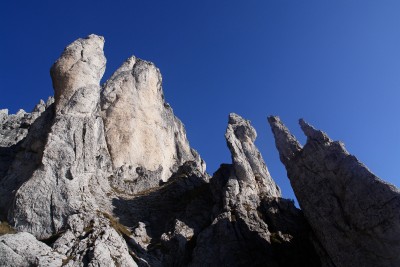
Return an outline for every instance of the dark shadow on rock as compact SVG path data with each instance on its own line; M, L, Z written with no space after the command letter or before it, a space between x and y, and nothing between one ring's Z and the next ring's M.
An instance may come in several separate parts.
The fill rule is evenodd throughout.
M179 168L177 172L172 176L168 182L157 188L148 190L137 195L130 199L114 198L112 202L115 208L114 213L119 219L120 223L128 227L133 228L137 226L140 222L145 222L149 229L148 235L152 238L151 242L148 247L148 253L159 256L160 260L165 264L171 266L180 266L185 265L190 258L193 247L193 241L187 240L187 247L183 254L177 255L173 248L174 239L168 244L162 242L161 237L162 233L174 232L174 228L177 220L182 222L193 230L195 236L206 227L211 224L211 213L213 202L209 184L205 178L191 166L191 162L187 162ZM169 250L173 255L160 256ZM174 236L175 239L180 237Z
M251 231L245 222L240 218L232 221L227 218L223 218L208 228L199 235L198 240L193 259L192 266L279 266L273 258L273 249L270 243L260 237L257 232Z
M273 199L264 198L261 202L259 210L264 220L268 225L268 228L271 233L271 242L273 254L280 266L322 266L313 241L313 234L311 228L305 218L302 211L296 208L293 201L281 198Z
M0 156L1 158L5 157L9 164L7 170L3 167L0 171L6 172L2 178L0 175L0 213L1 219L6 218L10 207L14 199L15 194L22 184L28 180L36 169L40 166L46 141L54 118L54 104L52 104L38 117L30 127L27 136L17 144L11 147L4 148L0 148Z

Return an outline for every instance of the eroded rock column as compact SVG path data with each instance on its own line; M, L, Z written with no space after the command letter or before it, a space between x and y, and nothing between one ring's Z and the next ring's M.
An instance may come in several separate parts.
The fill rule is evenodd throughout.
M315 234L335 266L400 266L400 191L394 186L383 181L373 174L368 168L347 152L343 144L332 140L323 132L315 129L304 121L300 119L300 125L307 138L307 142L303 148L278 117L268 117L275 138L276 146L279 152L281 160L285 166L292 186L301 207Z
M78 39L67 47L51 69L51 73L55 94L55 117L46 141L40 166L24 184L18 189L9 219L19 231L27 231L33 234L38 238L46 238L59 231L65 224L66 220L69 215L84 211L92 211L98 209L94 193L100 200L108 189L107 175L111 170L111 164L104 136L104 127L101 117L96 115L100 97L100 80L105 70L106 59L103 52L104 38L96 35L91 35L84 39Z
M119 169L120 180L129 179L134 188L129 188L128 184L122 184L116 185L122 190L137 192L152 187L158 186L160 181L167 181L173 172L186 161L195 161L200 168L205 172L205 164L200 158L196 151L190 148L182 122L174 115L171 107L165 101L161 85L162 79L159 70L151 63L132 56L120 67L104 85L101 98L102 114L105 124L106 138L113 162L114 168Z

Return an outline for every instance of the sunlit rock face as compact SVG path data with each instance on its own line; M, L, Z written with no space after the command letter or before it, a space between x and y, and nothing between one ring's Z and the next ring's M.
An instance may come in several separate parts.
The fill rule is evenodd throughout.
M255 129L249 124L251 123L236 114L232 113L229 116L229 120L227 129L225 135L229 149L230 149L232 157L232 162L235 170L235 174L242 186L259 194L265 194L271 197L281 197L281 193L279 188L273 180L261 155L254 143L257 136Z
M100 81L105 71L106 64L106 60L103 49L104 47L104 38L93 34L86 38L77 40L66 47L61 56L54 64L51 68L50 72L52 78L55 97L56 109L56 114L61 113L88 114L93 113L98 104L100 88Z
M172 109L165 101L161 85L162 79L159 70L152 63L141 60L135 57L130 57L112 76L103 86L101 107L105 125L106 138L115 169L125 165L135 168L140 167L152 172L159 171L161 180L165 182L178 167L187 161L196 161L205 169L205 165L196 152L190 148L183 125L179 119L174 116Z
M317 130L303 120L300 120L300 126L307 138L307 142L303 147L289 131L278 117L268 117L273 132L281 160L285 166L292 186L302 209L315 234L325 250L328 258L334 266L400 266L400 191L394 186L383 181L373 174L368 168L347 152L343 144L339 142L332 141L324 132Z
M48 131L40 135L44 138L41 154L40 164L33 170L16 170L16 172L32 173L16 192L13 205L9 213L9 219L19 231L27 231L39 238L47 238L61 230L64 226L68 216L83 210L95 210L99 208L96 201L96 197L101 198L110 190L107 179L111 172L111 163L105 142L103 121L96 113L100 98L100 80L104 72L106 59L103 52L104 38L95 35L91 35L84 39L78 39L67 47L51 69L55 95L54 114L52 120L47 121L48 126L37 129L37 131ZM27 138L36 133L31 131ZM19 162L25 159L18 158Z
M189 145L183 125L165 101L162 89L160 71L151 63L130 56L102 87L99 83L105 71L104 38L94 34L69 44L50 70L55 94L47 102L41 101L30 113L22 110L10 115L6 109L0 109L0 266L264 266L399 266L399 190L381 181L345 150L342 144L331 140L324 134L302 121L301 126L309 139L303 148L277 117L271 117L270 121L276 140L277 147L303 211L296 208L293 201L282 198L279 187L272 178L255 142L257 134L249 121L234 113L229 114L225 137L232 161L223 165L211 176L205 172L205 163Z

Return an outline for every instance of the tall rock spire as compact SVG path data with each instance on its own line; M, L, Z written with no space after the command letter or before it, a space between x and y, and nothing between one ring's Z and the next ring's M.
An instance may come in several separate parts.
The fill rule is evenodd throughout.
M231 153L232 161L236 175L239 181L243 186L250 187L260 193L273 197L281 197L281 193L279 188L273 180L261 155L254 143L257 136L255 129L249 124L251 123L236 114L232 113L229 116L228 126L225 135L228 147Z
M195 161L201 169L205 172L205 163L200 158L196 151L190 148L182 122L174 115L171 107L165 102L162 87L162 78L159 70L153 63L142 60L133 56L126 60L121 66L104 85L101 97L102 114L105 125L106 138L113 162L114 168L128 169L148 171L159 174L145 180L148 185L141 185L140 176L135 181L139 188L145 189L158 184L160 180L167 181L173 172L186 161Z
M104 38L96 35L91 35L84 39L78 39L67 47L51 69L55 95L55 115L46 138L41 163L31 176L17 191L13 206L10 212L10 219L18 230L30 232L39 238L46 238L59 231L64 226L69 215L86 210L97 210L98 206L93 192L97 192L96 196L100 198L109 190L107 178L111 170L111 163L104 135L104 128L102 119L95 114L100 98L100 80L104 72L106 62L103 51Z
M56 110L57 114L61 112L66 113L78 113L87 114L92 113L98 104L100 91L100 81L105 71L106 64L106 60L103 49L104 47L104 38L93 34L85 38L77 40L67 46L59 59L55 62L50 71L52 79L55 96Z
M307 144L302 148L295 138L277 117L268 117L281 159L286 168L290 181L300 205L314 232L335 266L400 266L400 191L394 186L383 181L376 176L353 156L348 153L342 143L333 141L324 132L317 130L303 120L299 122L302 130L307 137Z
M231 153L232 164L223 164L213 176L210 181L210 186L213 193L214 203L212 224L199 234L193 254L193 266L314 266L318 266L318 260L314 251L311 247L308 228L300 211L294 207L294 203L281 197L280 190L271 177L262 157L254 143L257 135L255 130L251 125L249 121L236 114L230 113L228 120L228 125L225 135L228 147ZM278 245L286 248L287 253L281 255L275 254Z

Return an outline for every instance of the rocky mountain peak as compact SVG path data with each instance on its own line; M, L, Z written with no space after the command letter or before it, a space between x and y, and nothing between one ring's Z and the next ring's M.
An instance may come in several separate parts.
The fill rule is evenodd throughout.
M302 210L296 208L293 201L282 198L280 189L272 178L255 142L257 133L249 121L234 113L229 114L225 137L233 162L222 165L212 176L206 173L204 162L195 150L190 147L184 127L164 98L160 71L154 64L131 56L119 67L102 87L100 81L105 69L106 59L103 52L104 38L94 34L69 44L51 68L55 97L38 103L30 113L22 110L10 115L6 109L0 109L0 266L258 266L400 266L400 191L378 178L344 148L342 143L331 140L326 134L300 119L300 125L308 141L303 147L278 117L268 117L280 156Z
M244 119L237 114L231 113L228 120L228 126L225 135L228 147L231 153L233 167L234 165L235 174L243 187L250 187L258 193L264 193L272 197L280 197L281 193L279 187L275 184L260 153L254 143L257 135L256 131L250 124L250 122Z
M71 112L88 113L93 112L96 107L99 96L99 87L100 81L105 71L106 60L103 49L104 47L104 38L93 34L87 37L79 39L67 46L60 57L51 68L50 73L52 78L55 95L56 112Z
M321 131L316 129L311 125L307 123L304 119L300 119L299 122L299 124L303 132L309 139L318 141L324 143L331 143L332 141L328 136L327 134Z
M106 139L114 167L119 168L123 167L140 168L153 172L158 172L160 181L167 181L173 172L186 161L196 161L205 172L205 163L200 158L196 151L190 148L182 122L174 115L172 109L165 101L162 88L162 78L159 70L154 64L132 56L123 63L103 86L101 97L102 116L105 124Z
M400 206L400 191L394 186L388 184L373 174L370 170L347 151L342 143L330 139L327 134L315 128L303 120L298 121L308 141L302 148L296 139L282 122L276 117L268 117L282 162L285 166L292 186L301 207L316 236L326 252L326 257L333 266L396 266L400 264L400 218L398 214Z

